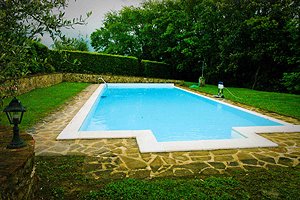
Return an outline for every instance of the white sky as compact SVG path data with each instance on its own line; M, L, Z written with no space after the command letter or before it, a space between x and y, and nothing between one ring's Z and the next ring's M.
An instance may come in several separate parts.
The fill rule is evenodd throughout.
M69 0L69 5L65 11L65 18L72 19L81 16L86 17L86 12L92 11L92 15L88 19L86 22L89 24L85 25L78 25L71 29L63 30L63 33L68 37L75 38L81 35L85 38L85 36L89 37L91 33L101 27L104 16L107 12L120 10L125 6L135 6L135 7L139 5L146 0ZM53 42L49 36L44 36L41 42L50 47Z

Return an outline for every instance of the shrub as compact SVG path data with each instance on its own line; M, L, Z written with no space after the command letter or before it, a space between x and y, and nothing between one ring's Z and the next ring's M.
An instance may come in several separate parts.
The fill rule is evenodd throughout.
M140 72L138 59L134 57L126 56L113 55L98 53L91 52L69 51L52 51L52 58L57 72L81 73L106 74L123 75L134 76L138 76Z
M282 83L286 88L289 92L296 93L300 93L300 72L293 72L291 73L284 73L283 76Z
M153 61L146 60L142 60L141 63L142 66L144 70L143 75L146 77L164 78L168 79L173 78L174 78L174 68L170 65L165 64L165 63Z
M72 50L85 51L89 51L89 49L88 45L87 40L81 37L77 38L69 38L65 37L59 40L54 41L54 43L52 47L56 50Z
M65 50L61 51L51 50L53 64L55 67L57 72L78 73L99 74L108 74L130 76L137 76L159 78L164 78L169 79L174 78L174 71L175 71L173 67L164 63L160 62L145 60L139 61L136 57L115 55L100 53L91 52L71 51Z
M49 59L50 53L50 51L47 46L44 45L39 42L33 40L29 42L28 51L29 64L28 66L29 74L48 73L54 72L55 70L53 66L51 64L51 60Z

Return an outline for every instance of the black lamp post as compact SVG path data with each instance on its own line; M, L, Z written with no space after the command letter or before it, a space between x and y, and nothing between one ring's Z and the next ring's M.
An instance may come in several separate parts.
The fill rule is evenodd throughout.
M12 149L21 148L26 146L26 144L24 140L20 138L18 124L20 124L22 120L23 116L23 115L26 110L22 105L20 101L14 97L7 107L2 111L5 112L10 123L10 124L14 125L13 130L13 138L11 142L7 147L8 148Z

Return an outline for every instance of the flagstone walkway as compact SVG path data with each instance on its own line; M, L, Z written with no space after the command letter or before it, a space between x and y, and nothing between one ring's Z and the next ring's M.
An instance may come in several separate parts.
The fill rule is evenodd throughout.
M266 169L278 166L282 167L295 166L299 167L300 157L300 133L281 133L261 134L265 137L279 144L279 147L273 148L238 149L206 151L177 152L163 153L140 153L135 139L107 139L85 140L65 140L57 141L56 137L61 132L97 87L97 85L91 85L55 112L48 116L42 122L26 132L33 135L35 142L35 156L86 155L84 167L89 174L97 179L117 179L126 177L141 178L145 178L175 176L195 176L211 174L229 173L233 170L246 170L258 168L264 168Z

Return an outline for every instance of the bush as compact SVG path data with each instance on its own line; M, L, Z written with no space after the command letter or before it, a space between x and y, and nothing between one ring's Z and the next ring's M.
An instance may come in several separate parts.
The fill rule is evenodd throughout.
M39 42L33 40L28 42L28 52L29 64L28 66L29 74L48 73L51 73L55 71L54 67L51 64L51 60L49 59L50 53L50 51L47 46L44 45Z
M146 77L165 78L168 79L174 78L174 70L171 65L168 65L164 63L160 62L146 60L142 60L141 63L142 66L144 70L143 75Z
M114 55L105 54L89 52L71 51L52 51L52 59L55 66L57 72L79 73L100 74L108 74L121 75L136 76L140 75L139 73L140 69L138 59L134 57Z
M53 66L54 65L57 72L77 73L98 74L108 74L130 76L139 76L144 77L163 78L170 79L174 78L174 70L171 66L161 62L143 60L140 62L136 57L115 55L91 52L71 51L61 51L51 50Z
M65 37L59 40L54 41L54 43L52 47L56 50L61 50L84 51L88 52L89 50L88 44L86 39L85 41L85 39L81 37L77 38L69 38Z
M282 83L286 88L289 92L294 93L298 93L299 95L300 91L300 72L293 72L291 73L284 73L283 76Z

